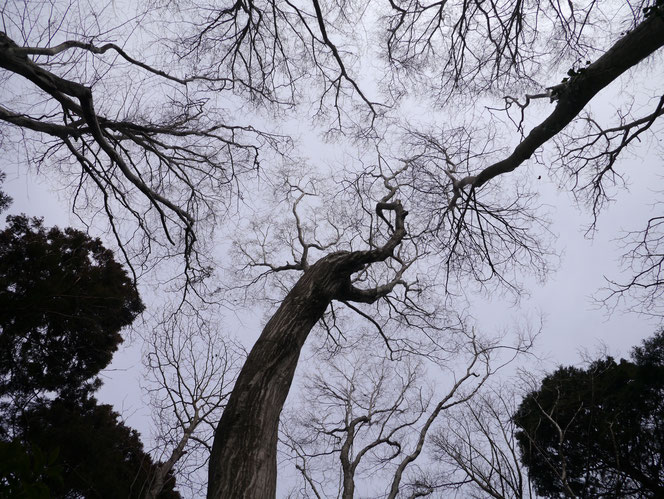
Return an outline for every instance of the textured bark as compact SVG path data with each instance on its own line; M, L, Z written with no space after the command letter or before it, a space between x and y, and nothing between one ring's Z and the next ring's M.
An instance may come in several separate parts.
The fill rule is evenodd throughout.
M369 264L387 259L405 236L404 219L407 214L398 203L379 203L377 211L390 210L396 213L396 225L393 235L384 246L369 251L337 252L326 256L307 269L269 321L247 358L216 430L210 461L208 488L208 498L219 499L241 498L252 499L270 499L275 497L277 472L277 442L279 417L290 388L301 350L311 330L333 299L372 302L392 290L396 281L381 287L367 290L355 289L351 283L351 275Z

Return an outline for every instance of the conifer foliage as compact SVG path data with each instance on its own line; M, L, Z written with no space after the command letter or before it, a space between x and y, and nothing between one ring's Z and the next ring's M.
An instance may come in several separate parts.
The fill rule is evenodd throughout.
M133 281L100 240L74 229L45 228L41 219L20 216L8 216L6 227L0 233L0 497L93 497L97 498L144 497L156 465L144 450L138 433L124 424L110 405L100 404L92 395L101 384L97 376L110 362L122 339L121 330L132 323L144 308ZM178 498L173 477L168 475L159 498Z
M540 389L527 395L515 415L515 421L520 430L517 436L522 452L522 458L539 493L545 497L664 497L664 330L660 332L632 352L632 361L623 359L618 362L611 357L596 360L586 368L561 367L542 381Z

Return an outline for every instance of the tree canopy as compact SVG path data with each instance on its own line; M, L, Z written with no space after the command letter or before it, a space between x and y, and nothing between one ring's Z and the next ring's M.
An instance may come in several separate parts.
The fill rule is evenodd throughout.
M124 424L108 404L99 404L92 396L84 399L72 399L60 398L33 407L21 414L18 434L14 441L21 442L29 456L43 454L54 456L46 469L57 470L50 474L44 473L33 482L45 486L52 497L119 498L143 498L150 486L156 465L144 449L138 433ZM174 490L175 480L171 475L165 479L158 498L176 499L181 495ZM20 474L15 469L0 478L0 487L7 486Z
M158 467L143 449L138 433L125 425L109 405L99 404L92 394L102 383L95 377L110 361L122 340L121 329L131 324L144 307L137 290L125 270L99 240L73 229L44 228L42 220L23 216L9 216L5 229L0 232L0 419L0 495L33 498L62 497L143 498ZM181 497L174 489L175 481L169 474L163 480L158 497Z
M90 227L104 226L136 281L149 274L164 292L176 291L172 316L215 303L232 310L251 301L268 303L270 316L238 375L209 447L208 497L275 496L279 418L305 347L315 337L317 351L330 356L347 353L365 340L387 363L414 357L447 374L439 384L439 402L418 415L425 423L413 449L398 466L388 494L396 498L427 441L427 432L440 413L473 396L504 363L500 353L528 351L532 334L513 334L505 345L474 328L468 293L494 291L520 296L525 276L546 277L554 251L536 180L546 176L589 208L591 233L602 211L622 185L622 160L646 138L656 144L664 108L661 90L649 84L651 74L660 75L664 28L662 0L547 2L511 0L390 1L386 2L241 0L223 3L194 0L152 2L133 11L83 1L55 0L36 4L27 1L10 3L1 13L0 67L9 102L0 108L3 144L14 150L20 169L31 165L69 189L72 210ZM610 281L602 301L610 308L628 298L632 307L661 315L664 218L655 215L625 237L627 279ZM187 439L200 419L197 406L168 400ZM318 151L309 161L314 132L345 151L343 159L330 167ZM634 91L620 93L609 117L596 115L595 96L620 84ZM45 386L63 368L55 360L47 375L27 373ZM170 359L178 328L163 328ZM179 367L176 391L162 386L167 396L183 392ZM159 357L149 364L166 375ZM171 455L182 455L184 436Z
M103 247L100 240L91 238L81 231L68 228L63 231L57 228L46 229L41 220L20 216L9 216L7 227L0 232L0 396L20 393L30 397L45 391L63 393L78 389L108 364L122 339L120 330L131 323L144 307L133 283L121 265L116 262L111 251Z
M631 362L622 358L618 363L611 356L593 362L586 368L562 367L543 379L540 389L525 396L513 419L519 428L517 436L523 460L539 494L545 497L660 497L664 492L664 355L664 332L660 332L633 350Z

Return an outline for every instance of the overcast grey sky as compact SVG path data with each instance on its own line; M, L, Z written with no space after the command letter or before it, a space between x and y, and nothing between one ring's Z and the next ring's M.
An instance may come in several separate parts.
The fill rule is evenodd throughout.
M511 329L527 320L536 326L541 315L544 320L542 330L536 344L536 353L549 361L549 369L559 364L573 364L582 362L582 353L598 353L604 344L616 356L626 356L632 346L654 333L658 323L657 319L626 311L626 307L620 307L610 314L591 299L605 283L604 276L619 277L621 251L616 240L626 230L639 228L652 212L653 203L659 199L655 187L660 181L658 170L661 160L655 152L643 151L644 157L631 158L624 168L628 173L629 191L619 192L617 200L602 213L597 233L590 240L583 232L590 219L587 209L576 207L570 193L558 190L547 178L540 179L538 187L543 204L550 205L551 231L557 235L555 248L561 255L559 268L553 270L544 285L525 277L529 293L516 304L510 297L475 295L469 312L478 320L480 327L488 333ZM80 227L80 222L71 214L67 192L58 192L41 177L20 166L10 164L4 168L8 176L3 188L15 199L7 214L21 213L44 217L46 225L52 225ZM148 409L139 387L142 374L140 345L126 343L104 374L105 385L100 394L101 399L114 405L132 425L145 434L149 433ZM244 314L244 323L226 323L227 330L246 339L257 337L261 317L254 320ZM247 328L256 328L255 334L247 334ZM104 234L92 234L106 239Z

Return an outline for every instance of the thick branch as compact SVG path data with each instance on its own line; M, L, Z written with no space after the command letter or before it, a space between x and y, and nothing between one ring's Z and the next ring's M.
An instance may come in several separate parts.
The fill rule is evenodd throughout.
M81 129L38 120L26 115L13 112L1 106L0 107L0 119L17 126L61 138L69 137L71 136L77 138L84 132Z
M533 128L526 138L517 146L509 157L486 168L473 178L459 180L459 188L470 183L475 190L496 176L513 171L529 158L541 146L558 133L574 119L595 95L629 69L659 49L664 45L664 18L658 12L650 16L611 47L605 54L568 82L554 87L557 104L553 112L540 124Z
M173 76L160 70L155 69L148 65L131 57L121 48L115 44L109 43L103 45L99 47L92 43L88 43L72 40L67 40L53 47L16 47L12 49L18 56L41 55L54 56L64 51L74 48L86 50L95 54L103 54L110 50L117 52L123 58L127 61L149 72L184 85L194 80L192 78L182 79Z
M193 230L194 220L187 212L150 188L138 177L131 170L122 157L107 140L100 126L100 122L93 105L92 90L78 83L63 79L39 66L22 54L19 47L1 31L0 33L0 67L22 76L36 85L61 103L64 109L68 110L83 118L90 128L91 134L113 163L118 165L125 177L150 199L155 208L161 213L161 204L175 213L184 223L190 236L193 237ZM73 101L70 97L78 98L79 104Z

